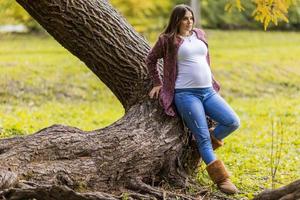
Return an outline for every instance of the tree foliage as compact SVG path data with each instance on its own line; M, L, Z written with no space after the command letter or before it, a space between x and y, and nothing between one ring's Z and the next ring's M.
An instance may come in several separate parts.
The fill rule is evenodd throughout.
M0 25L3 24L25 24L31 31L34 30L41 30L40 26L39 26L31 16L18 4L14 1L8 0L1 0L0 9Z
M287 24L289 21L287 16L288 12L288 9L292 6L290 5L295 5L300 2L296 0L252 0L253 4L255 4L255 8L252 13L254 17L254 19L264 24L264 29L266 30L271 21L272 22L276 25L278 25L278 21L281 20L285 21ZM234 7L241 11L246 9L243 6L242 0L227 0L229 1L225 7L225 10L230 11Z
M199 0L201 3L201 24L203 27L214 28L243 28L260 29L262 23L265 29L274 27L287 29L300 27L300 0L221 0L217 1L213 0ZM174 5L182 3L188 4L191 0L167 0L163 1L159 0L144 1L136 0L110 0L111 4L122 14L137 31L152 40L158 32L162 30L167 23L170 11ZM0 24L15 24L22 23L29 27L32 30L39 30L40 28L38 24L14 1L8 0L1 0L0 11Z
M24 22L30 19L31 18L25 10L19 5L13 1L9 0L2 0L1 2L0 11L1 23L17 23Z
M230 8L230 12L226 12L225 9L229 9L230 5L227 1L223 0L222 1L218 1L202 0L201 9L201 23L203 27L214 28L228 29L239 28L246 28L257 29L261 28L261 24L255 21L252 16L250 11L256 8L254 6L250 1L244 2L243 7L247 8L241 12L237 9Z
M158 32L167 22L169 12L173 5L172 1L166 0L167 1L155 0L148 1L132 0L110 0L111 4L121 13L138 32L145 34L153 31Z

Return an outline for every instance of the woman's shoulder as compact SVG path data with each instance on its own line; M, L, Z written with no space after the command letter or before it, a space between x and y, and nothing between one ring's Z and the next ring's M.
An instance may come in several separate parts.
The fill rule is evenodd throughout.
M170 35L169 34L161 33L158 38L158 42L159 42L163 45L167 45L170 38Z
M192 29L200 36L204 36L205 35L205 31L203 29L197 28L196 27Z
M170 38L170 35L168 34L162 33L159 35L159 39L164 40L168 40L166 39Z

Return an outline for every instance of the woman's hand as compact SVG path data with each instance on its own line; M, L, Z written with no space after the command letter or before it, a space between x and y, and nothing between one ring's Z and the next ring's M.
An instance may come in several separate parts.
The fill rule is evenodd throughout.
M154 96L156 100L159 96L160 91L162 87L160 84L160 86L156 86L152 88L152 89L149 93L150 98L152 99Z
M213 77L213 81L212 85L213 83L213 87L218 93L220 89L220 85L218 81L216 81Z

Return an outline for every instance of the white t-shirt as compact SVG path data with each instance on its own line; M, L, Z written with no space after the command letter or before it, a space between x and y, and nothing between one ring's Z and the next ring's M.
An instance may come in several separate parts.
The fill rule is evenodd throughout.
M175 84L175 88L197 88L212 87L212 78L211 71L206 59L207 54L208 50L207 47L203 41L198 39L194 31L191 36L187 37L183 37L184 41L180 46L178 50L177 63L177 75Z

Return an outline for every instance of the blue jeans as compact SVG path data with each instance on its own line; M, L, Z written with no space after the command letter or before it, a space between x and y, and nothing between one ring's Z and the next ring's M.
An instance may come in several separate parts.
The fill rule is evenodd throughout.
M225 101L212 87L206 88L191 88L175 89L175 105L178 113L182 118L184 122L193 134L197 142L198 150L202 158L206 164L208 164L217 159L213 151L210 136L206 119L206 115L213 119L213 120L217 122L217 125L213 132L213 134L217 139L222 140L239 127L240 123L239 117Z

